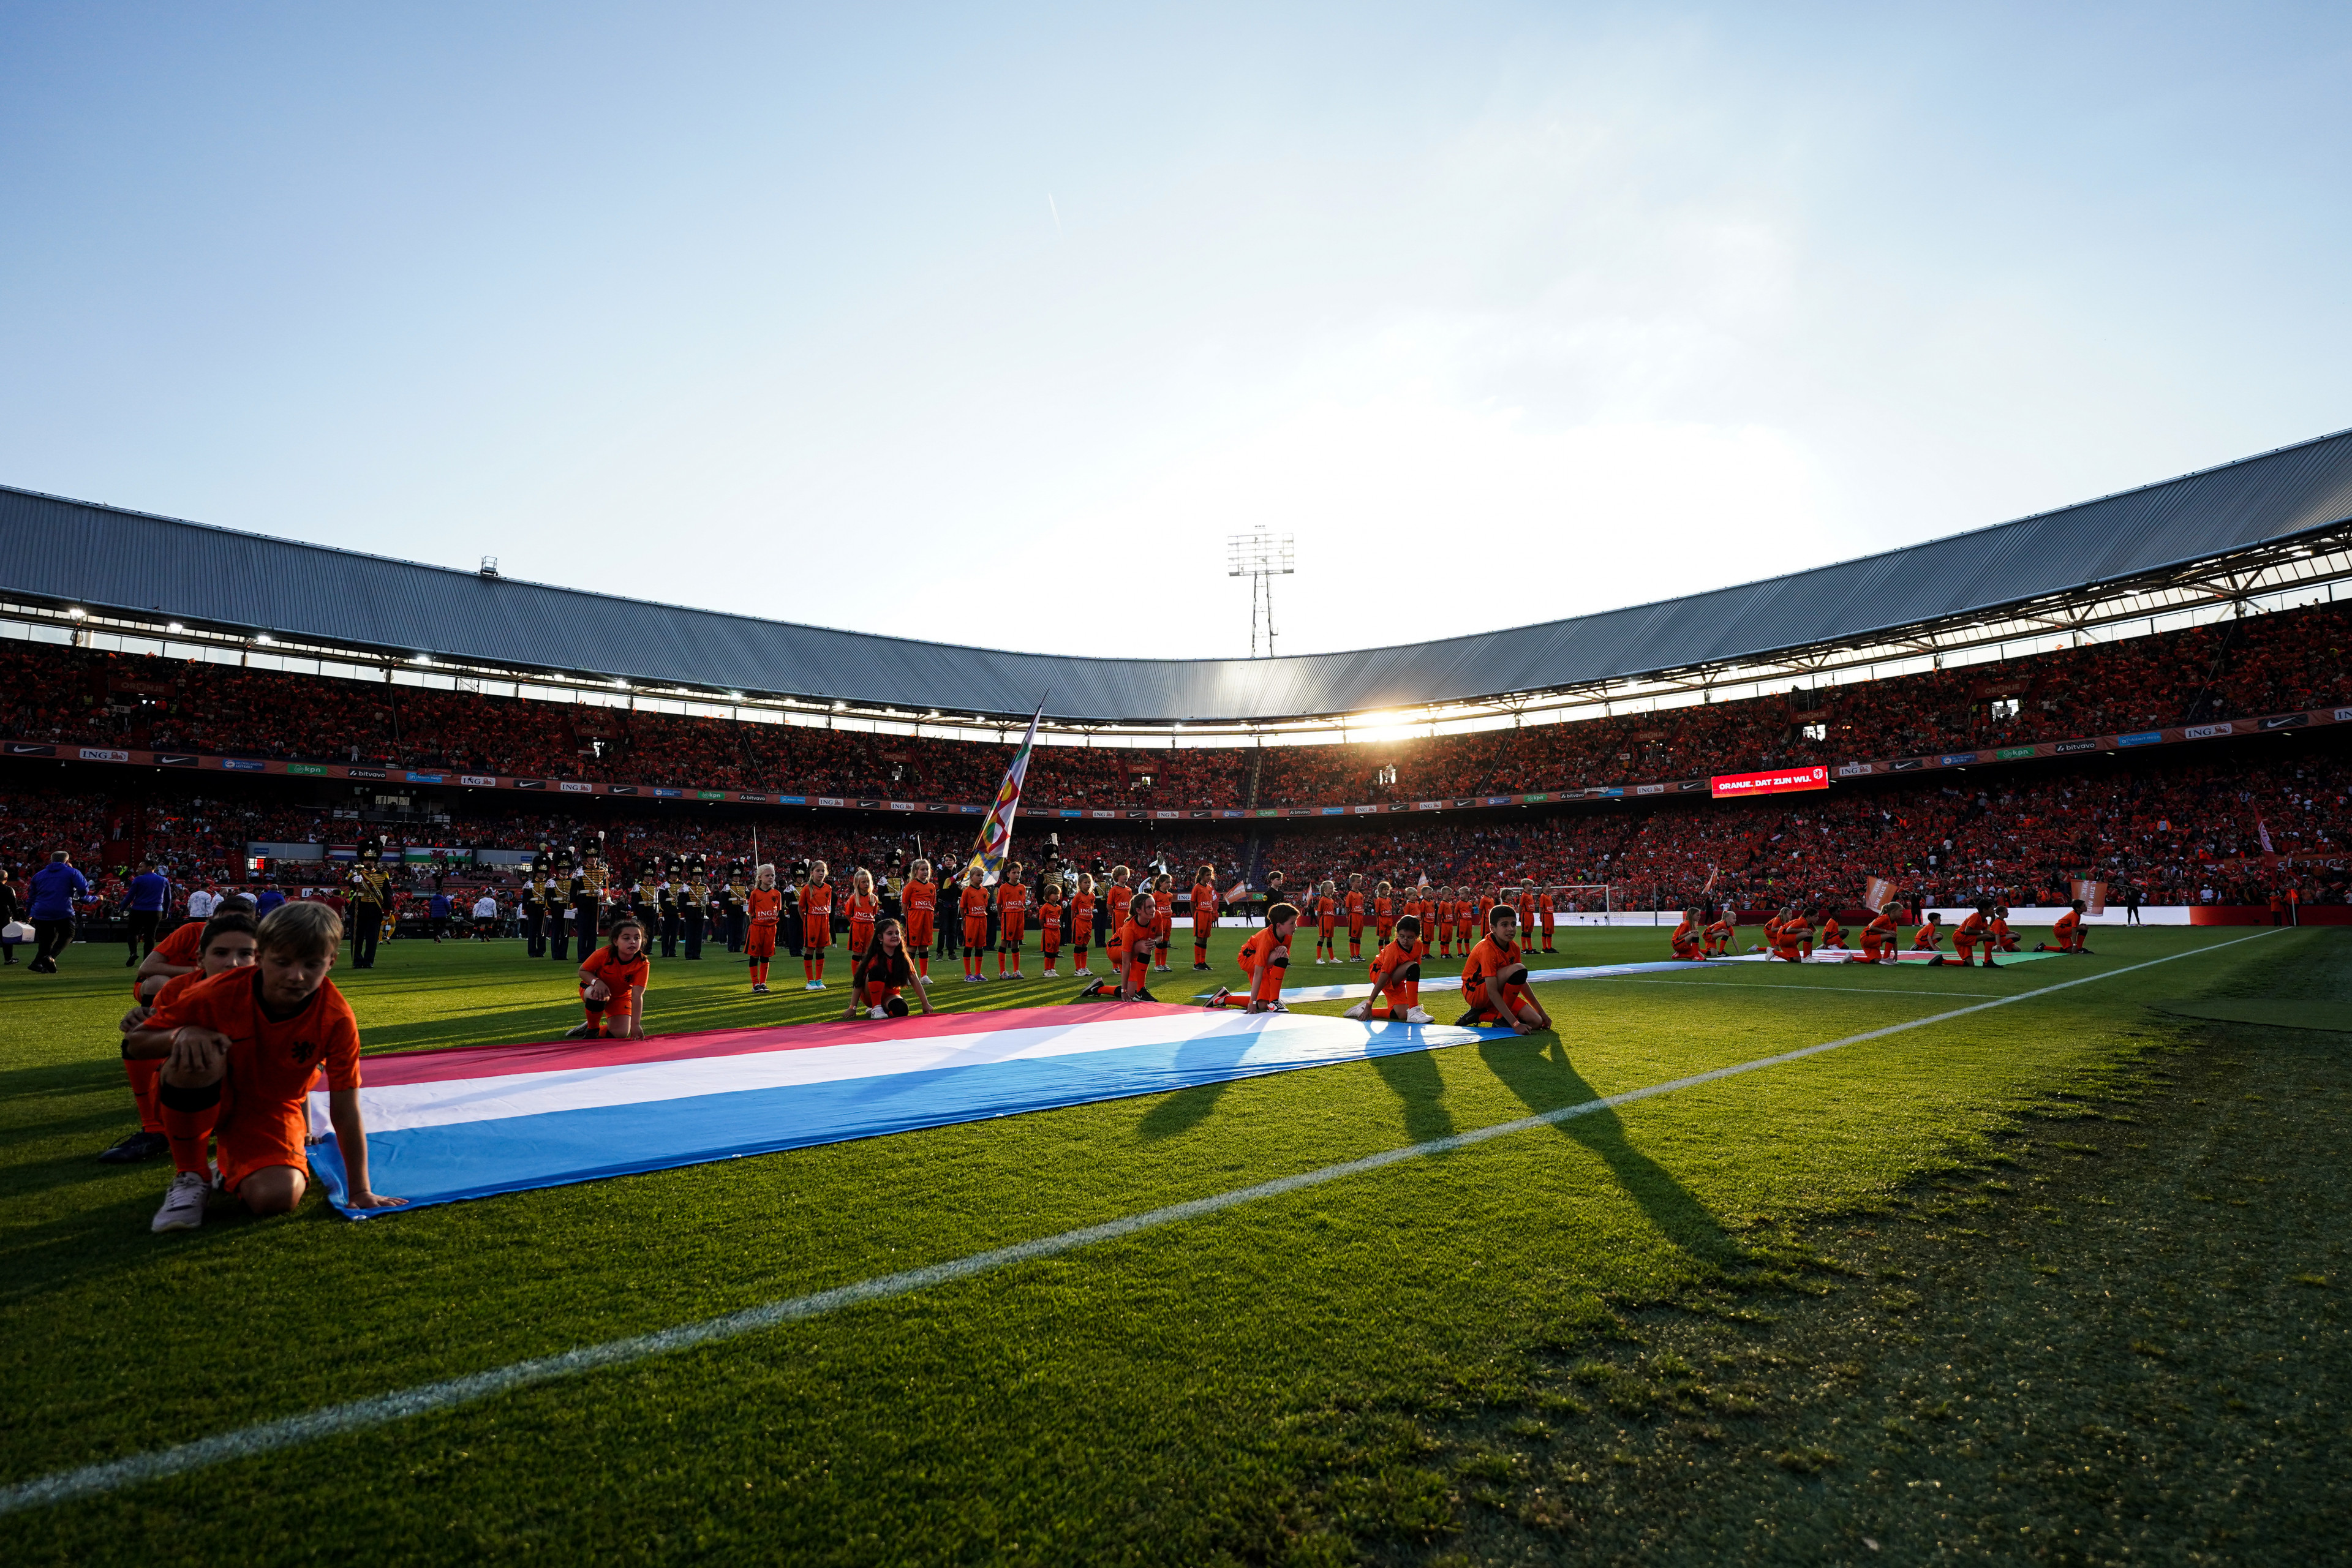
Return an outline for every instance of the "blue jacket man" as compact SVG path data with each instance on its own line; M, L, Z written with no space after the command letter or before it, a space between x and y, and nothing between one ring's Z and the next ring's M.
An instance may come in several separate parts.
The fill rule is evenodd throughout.
M89 885L79 871L70 865L68 852L61 850L53 853L50 862L35 871L30 880L28 917L36 931L37 952L29 967L32 973L57 973L57 958L72 941L76 900L89 896Z

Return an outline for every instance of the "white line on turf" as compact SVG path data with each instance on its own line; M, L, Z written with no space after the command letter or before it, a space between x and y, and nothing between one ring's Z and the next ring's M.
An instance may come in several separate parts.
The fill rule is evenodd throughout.
M2277 927L2241 938L1697 1074L1055 1235L645 1334L597 1344L233 1430L174 1447L56 1473L0 1489L0 1514L71 1500L464 1405L528 1386L707 1345L1081 1248L1425 1157L1462 1150L1498 1138L2044 995L2279 933Z
M1611 976L1599 978L1614 983L1738 989L1751 994L1761 993L1786 993L1838 992L1872 994L1905 994L1967 997L1991 996L1995 994L1943 991L1932 988L1885 987L1849 987L1770 982L1741 983Z

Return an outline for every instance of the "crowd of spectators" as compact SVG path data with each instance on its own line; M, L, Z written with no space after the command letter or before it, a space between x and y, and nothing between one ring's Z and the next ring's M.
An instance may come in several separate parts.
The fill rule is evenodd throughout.
M1465 735L1339 745L1134 750L1041 745L1033 757L1026 798L1031 805L1188 808L1331 805L1570 789L1781 765L1986 748L2352 703L2352 606L2329 604L2111 643L2063 647L2009 661L1738 701ZM840 796L975 802L992 796L1012 746L583 706L9 641L0 644L0 734L22 740L196 751L226 755Z

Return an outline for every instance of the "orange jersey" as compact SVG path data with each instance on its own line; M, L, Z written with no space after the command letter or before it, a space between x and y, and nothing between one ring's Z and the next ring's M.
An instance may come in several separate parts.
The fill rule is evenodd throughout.
M1141 926L1130 920L1122 922L1118 934L1118 945L1125 952L1129 969L1139 971L1148 969L1154 940L1154 928Z
M644 987L649 975L649 959L642 950L635 960L623 963L609 945L596 949L583 963L583 968L592 972L593 977L602 981L615 996Z
M852 892L845 901L845 911L848 918L853 945L862 952L872 934L879 908L877 898L872 895Z
M261 970L249 966L196 979L196 984L171 993L170 1005L160 1005L144 1026L166 1032L189 1026L213 1029L229 1037L228 1079L237 1104L298 1110L316 1074L324 1069L331 1089L355 1089L361 1086L358 1030L351 1007L331 981L323 981L301 1010L289 1019L271 1018L261 1005Z
M1389 899L1376 899L1373 903L1373 908L1376 921L1385 926L1392 922L1394 909L1393 901Z
M1018 926L1025 921L1029 900L1028 889L1023 884L1007 883L1000 886L997 891L996 901L1001 925Z
M1351 890L1344 895L1343 905L1345 914L1351 928L1360 928L1363 924L1366 910L1366 900L1363 892Z
M781 889L755 888L747 892L746 900L751 924L754 927L773 927L778 923L782 905L782 895Z
M830 885L811 883L803 888L800 898L800 907L804 921L829 917L833 903L833 890Z
M990 900L987 889L967 886L960 890L959 904L961 916L968 923L976 919L984 921Z
M200 965L202 948L202 934L206 921L191 920L184 922L154 944L152 952L175 967L193 970Z
M1061 932L1062 905L1049 899L1037 906L1036 920L1042 939L1049 951L1058 946Z
M1253 1000L1270 1001L1278 999L1284 972L1266 962L1281 943L1273 928L1268 927L1254 934L1244 945L1238 956L1240 965L1252 978L1250 995Z
M1328 896L1318 896L1315 904L1315 909L1318 920L1322 921L1335 921L1339 906L1336 898Z
M1701 941L1701 930L1686 920L1678 924L1670 939L1671 949L1678 957L1697 950Z
M2070 940L2082 922L2080 916L2070 909L2058 917L2053 925L2053 934L2062 940Z
M1971 912L1961 923L1955 935L1956 944L1972 946L1988 938L1990 931L1990 921L1987 916L1979 912Z
M1129 909L1134 896L1133 889L1122 885L1114 884L1106 892L1109 911L1111 930L1116 932L1125 924Z
M1466 959L1461 977L1461 990L1466 1003L1473 1006L1484 1005L1486 999L1485 982L1520 966L1522 954L1517 942L1503 943L1489 936L1477 942Z
M1196 928L1210 926L1214 922L1217 905L1217 893L1213 885L1197 883L1192 889L1192 920Z
M1450 927L1454 923L1456 906L1454 900L1441 900L1435 906L1437 921L1441 927Z
M904 885L902 891L902 906L910 921L920 920L928 924L936 913L938 885L926 881L909 881Z
M1402 972L1417 962L1417 952L1407 949L1402 943L1391 942L1383 946L1374 958L1370 973L1373 998L1377 999L1392 987L1405 983Z
M1843 928L1834 917L1826 917L1819 937L1820 944L1823 946L1843 946L1845 934Z
M1074 896L1071 903L1074 934L1077 940L1082 941L1092 933L1097 899L1092 892L1081 892Z
M1944 929L1939 923L1927 923L1920 926L1915 935L1914 945L1915 950L1934 950L1939 947Z
M1866 944L1878 945L1891 942L1897 939L1897 921L1894 916L1882 913L1872 920L1864 930L1864 938Z

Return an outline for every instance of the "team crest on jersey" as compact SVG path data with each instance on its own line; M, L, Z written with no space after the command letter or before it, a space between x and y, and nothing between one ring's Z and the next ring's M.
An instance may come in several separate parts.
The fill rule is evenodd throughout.
M294 1042L289 1053L292 1060L298 1064L307 1062L318 1048L316 1042L307 1039Z

